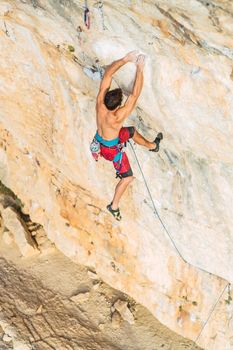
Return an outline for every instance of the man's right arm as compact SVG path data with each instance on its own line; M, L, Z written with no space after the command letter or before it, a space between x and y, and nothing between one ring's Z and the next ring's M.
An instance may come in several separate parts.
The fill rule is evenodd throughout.
M119 108L116 114L118 118L119 123L120 122L127 118L133 110L139 97L142 90L144 78L143 73L144 64L145 60L145 56L143 55L139 55L137 63L136 62L137 66L136 76L132 93L129 96L123 107Z

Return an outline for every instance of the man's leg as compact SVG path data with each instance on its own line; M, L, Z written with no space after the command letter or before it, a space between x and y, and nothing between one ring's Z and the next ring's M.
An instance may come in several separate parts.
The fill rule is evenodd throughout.
M134 177L132 176L127 176L129 177L122 178L117 185L115 189L115 192L111 207L112 207L113 210L115 210L119 208L119 202L122 196L129 184L133 181Z
M136 143L140 145L144 146L149 149L154 149L156 145L155 144L154 142L150 142L147 140L135 129L134 134L132 138L134 141Z

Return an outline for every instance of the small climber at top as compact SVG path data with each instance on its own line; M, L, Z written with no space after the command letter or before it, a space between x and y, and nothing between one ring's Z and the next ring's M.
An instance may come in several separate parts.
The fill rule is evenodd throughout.
M127 155L123 150L123 146L131 137L134 142L147 148L153 152L158 152L160 142L164 136L160 132L152 143L144 138L133 126L123 127L124 122L133 110L142 89L143 83L143 71L145 63L145 55L140 54L136 51L132 51L122 58L115 61L107 67L100 85L99 91L96 102L96 113L97 131L95 138L100 144L100 154L107 160L112 161L120 180L116 187L112 202L106 207L116 220L121 221L121 216L119 206L119 202L123 194L128 186L134 178ZM111 83L113 74L130 61L136 65L136 76L132 92L128 97L124 105L122 106L123 93L120 88L109 90Z

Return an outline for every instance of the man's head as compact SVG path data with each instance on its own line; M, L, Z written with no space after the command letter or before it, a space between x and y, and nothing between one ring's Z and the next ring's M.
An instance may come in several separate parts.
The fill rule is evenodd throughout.
M120 106L122 102L123 96L122 91L120 88L116 88L118 89L111 90L107 92L104 99L104 103L108 110L113 110Z

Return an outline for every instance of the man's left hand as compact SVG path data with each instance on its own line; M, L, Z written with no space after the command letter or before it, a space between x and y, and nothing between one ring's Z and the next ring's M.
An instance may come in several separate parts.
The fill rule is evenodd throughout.
M124 60L127 62L131 62L136 63L138 55L139 55L139 51L137 50L136 50L129 52L124 58Z

